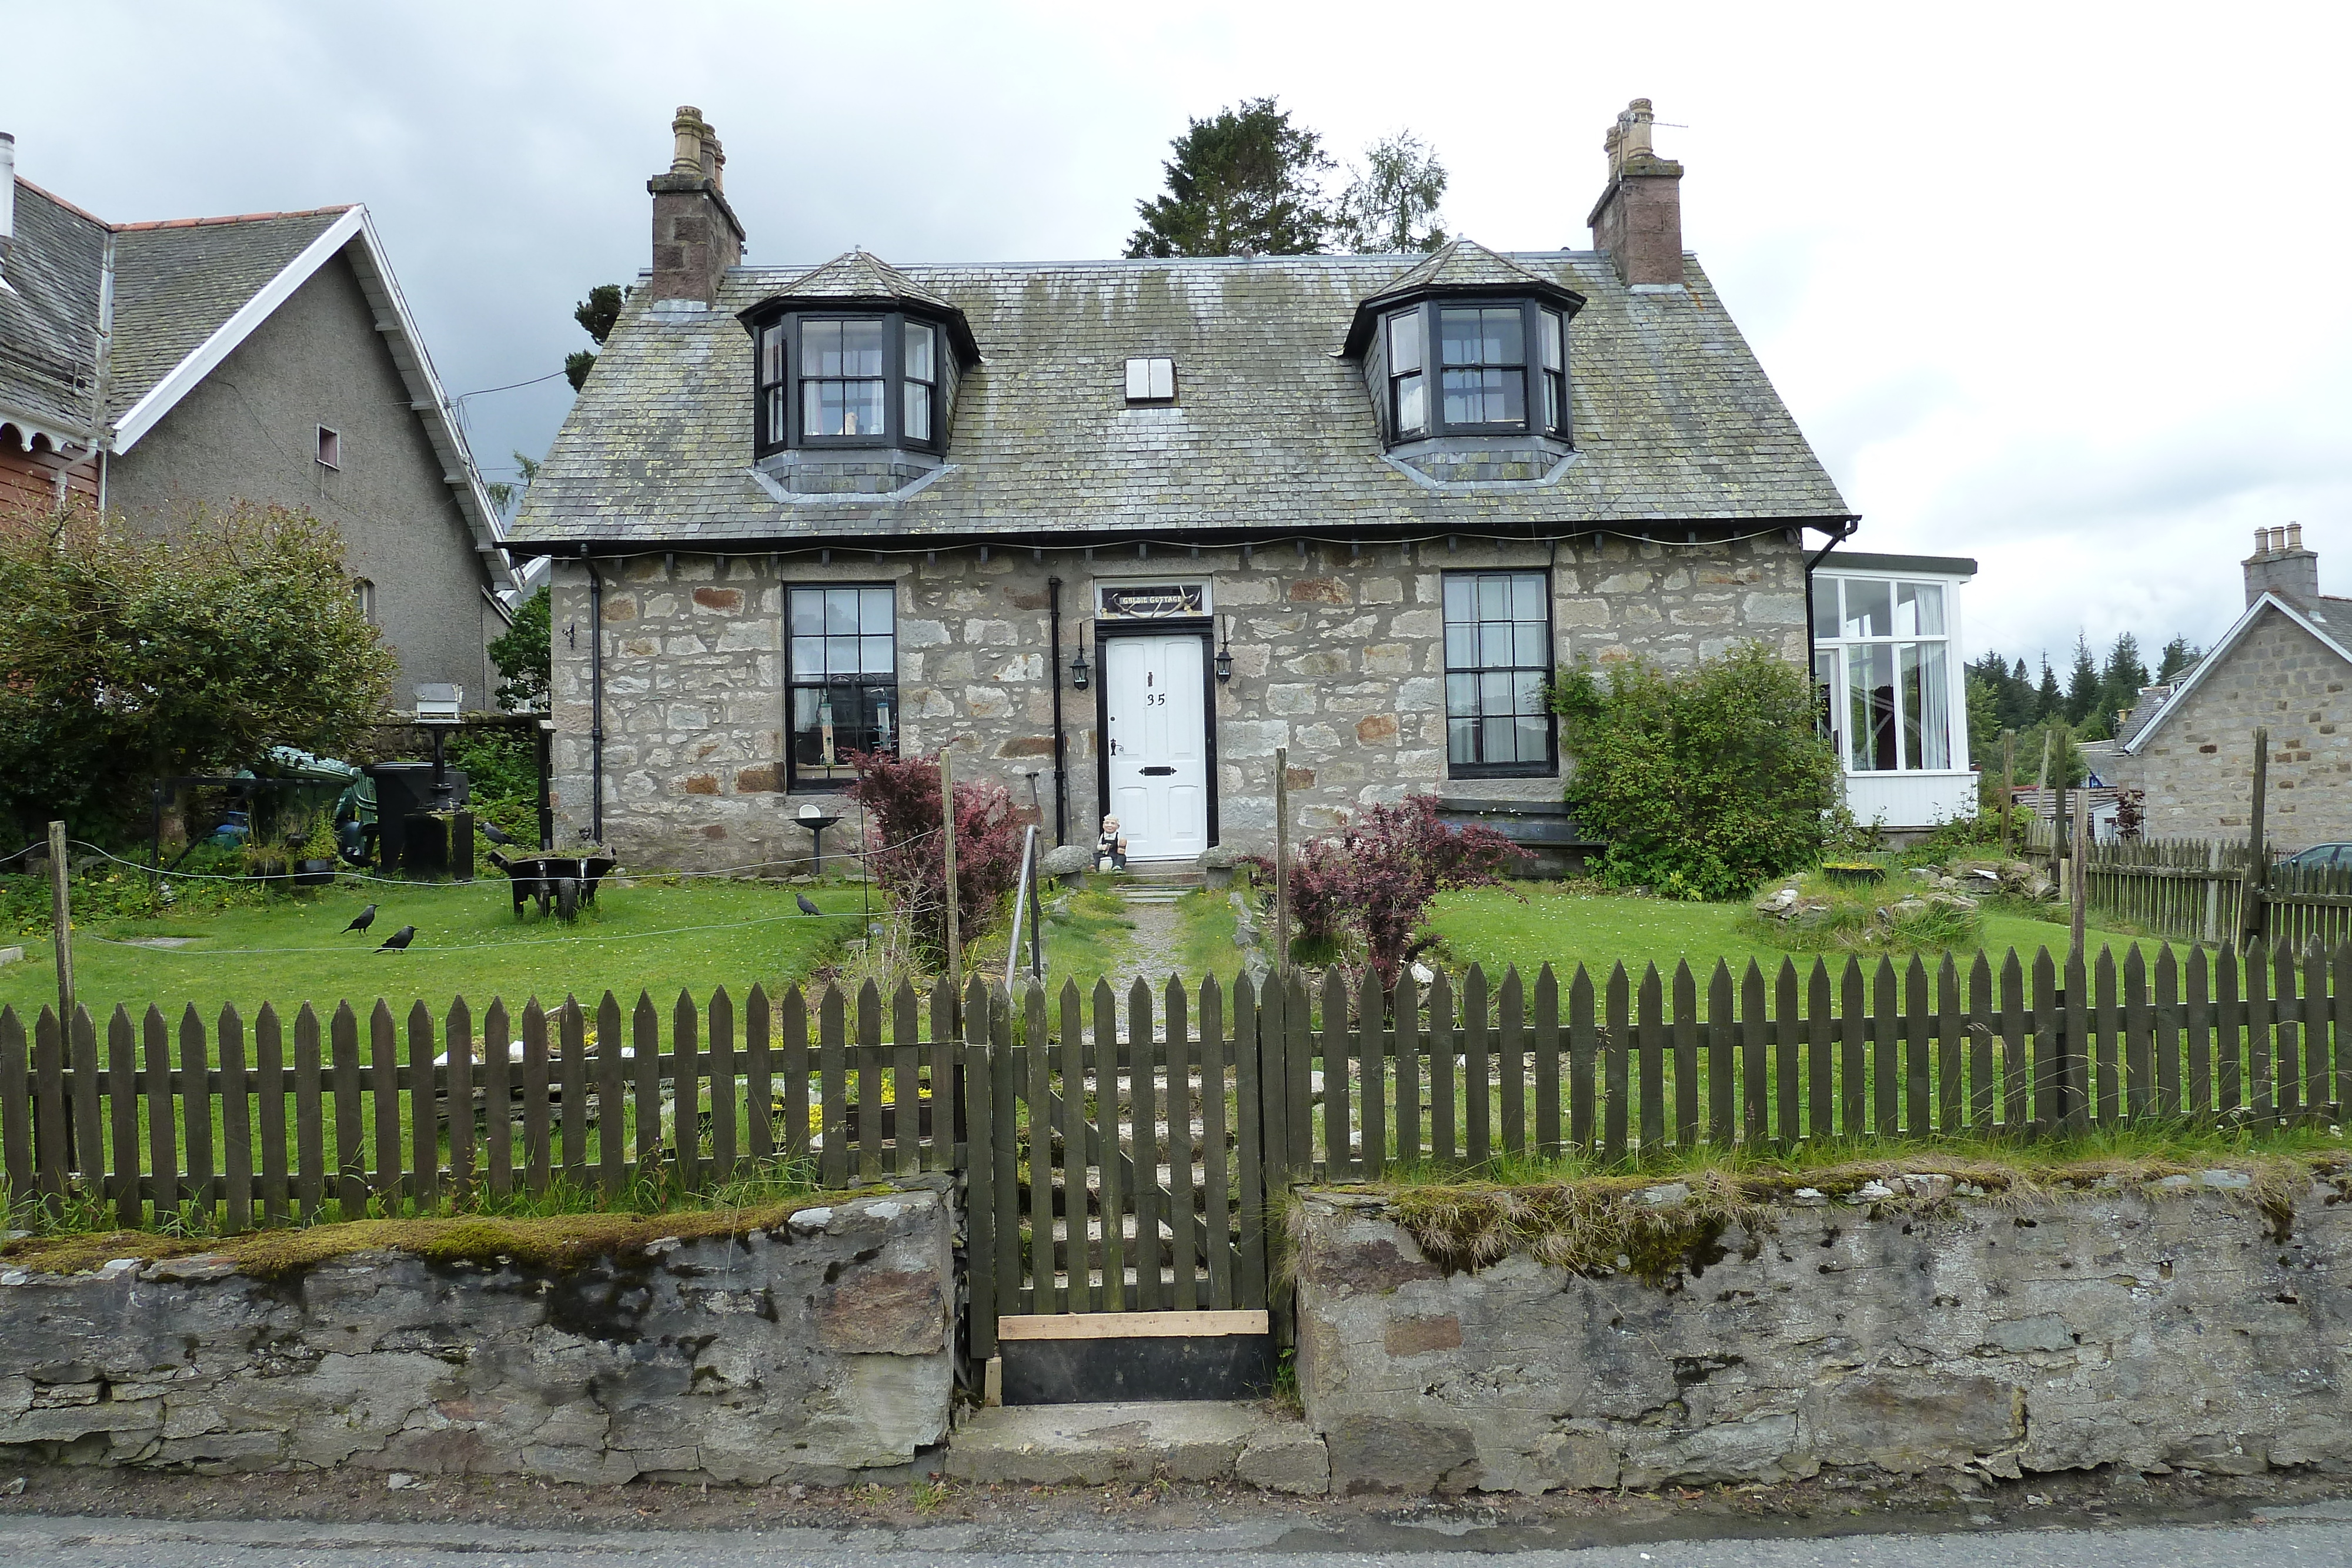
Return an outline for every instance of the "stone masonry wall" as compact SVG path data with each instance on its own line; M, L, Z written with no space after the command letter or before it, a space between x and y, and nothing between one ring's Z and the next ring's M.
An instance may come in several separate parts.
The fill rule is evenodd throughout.
M1308 1194L1298 1267L1298 1379L1308 1422L1327 1437L1334 1490L1517 1491L1784 1480L1842 1466L1917 1473L1964 1466L1990 1475L2097 1467L2238 1474L2275 1467L2352 1467L2352 1218L2333 1189L2315 1186L2281 1227L2248 1203L2242 1174L2168 1177L2181 1196L2092 1192L2025 1211L1963 1199L1904 1214L1843 1201L1782 1211L1769 1230L1732 1228L1664 1289L1625 1275L1583 1279L1518 1252L1475 1272L1446 1275L1370 1196Z
M783 765L783 590L788 584L891 582L897 589L902 746L927 752L960 737L959 777L996 776L1029 801L1017 770L1037 769L1045 822L1052 823L1052 685L1062 683L1073 841L1090 839L1097 813L1097 695L1069 688L1067 667L1081 637L1100 669L1091 620L1097 582L1208 580L1221 626L1229 616L1234 677L1213 694L1220 842L1245 851L1272 845L1272 755L1287 747L1297 824L1308 832L1331 826L1339 810L1423 790L1483 799L1557 799L1559 779L1450 780L1445 772L1441 574L1454 570L1551 569L1556 661L1642 655L1675 666L1759 636L1801 666L1806 655L1801 548L1777 529L1733 544L1660 545L1609 536L1524 546L1465 539L1407 547L1227 549L1136 551L1008 549L902 552L835 551L833 559L656 555L604 563L605 837L632 864L703 869L803 857L808 847ZM553 582L555 784L564 841L590 822L589 594L584 563L558 561ZM1063 579L1063 643L1053 658L1046 610L1048 575Z
M861 1471L901 1466L947 1434L950 1396L952 1210L940 1193L916 1190L803 1210L771 1231L668 1244L560 1275L505 1266L431 1265L408 1253L368 1252L324 1261L289 1280L257 1281L204 1256L70 1276L0 1271L0 1456L76 1463L243 1471L349 1466L427 1474L501 1473L616 1484L637 1477L737 1483L793 1479L835 1485Z
M2352 668L2274 608L2264 616L2164 722L2140 753L2115 758L2108 782L2146 791L2147 833L2155 838L2242 839L2250 831L2252 729L2266 725L2271 732L2265 835L2276 850L2290 853L2316 843L2352 840Z

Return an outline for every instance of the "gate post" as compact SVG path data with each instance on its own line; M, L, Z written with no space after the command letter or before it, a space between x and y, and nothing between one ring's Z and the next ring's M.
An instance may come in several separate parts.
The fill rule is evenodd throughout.
M967 1238L965 1266L970 1362L983 1364L997 1356L997 1298L995 1286L994 1179L995 1175L992 1054L990 1048L988 995L976 976L964 1004L963 1030L966 1128L964 1182Z

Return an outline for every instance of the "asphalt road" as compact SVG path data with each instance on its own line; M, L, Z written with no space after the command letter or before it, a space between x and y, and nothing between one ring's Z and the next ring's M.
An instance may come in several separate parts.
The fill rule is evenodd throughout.
M1738 1540L1517 1550L1479 1531L1391 1526L1374 1537L1268 1524L1166 1532L1045 1531L1024 1541L962 1525L908 1531L778 1530L755 1532L566 1532L478 1527L184 1522L21 1516L0 1521L0 1563L10 1568L1173 1568L1196 1562L1223 1568L1296 1568L1301 1554L1410 1566L1460 1564L1465 1554L1511 1551L1517 1568L2291 1568L2352 1563L2352 1503L2290 1504L2251 1522L1916 1535L1872 1534L1803 1540Z

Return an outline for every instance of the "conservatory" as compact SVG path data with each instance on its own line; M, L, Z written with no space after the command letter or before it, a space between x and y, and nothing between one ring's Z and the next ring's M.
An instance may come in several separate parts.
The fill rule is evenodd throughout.
M1847 802L1857 822L1897 831L1921 831L1977 811L1977 784L1969 752L1959 590L1976 572L1972 559L1836 553L1824 559L1811 576L1811 616L1816 691L1843 767Z

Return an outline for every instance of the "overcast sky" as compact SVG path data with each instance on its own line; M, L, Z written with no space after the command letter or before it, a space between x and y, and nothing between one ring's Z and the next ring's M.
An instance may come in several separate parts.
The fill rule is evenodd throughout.
M754 262L814 262L857 244L898 262L1116 256L1185 118L1273 93L1344 157L1399 127L1432 141L1453 177L1445 218L1496 248L1585 247L1605 128L1631 96L1656 100L1662 152L1683 160L1685 235L1864 525L1854 549L1975 555L1983 570L1967 598L1969 645L2063 661L2077 631L2210 642L2234 617L2252 528L2300 520L2331 591L2352 593L2352 308L2343 283L2352 217L2341 5L1489 4L859 5L128 5L4 0L7 37L41 45L56 68L8 70L0 100L23 176L114 221L368 203L452 393L542 376L586 342L569 313L593 283L631 278L649 259L648 176L667 167L673 106L697 103L719 131ZM476 453L494 478L548 445L571 400L562 381L467 403Z

